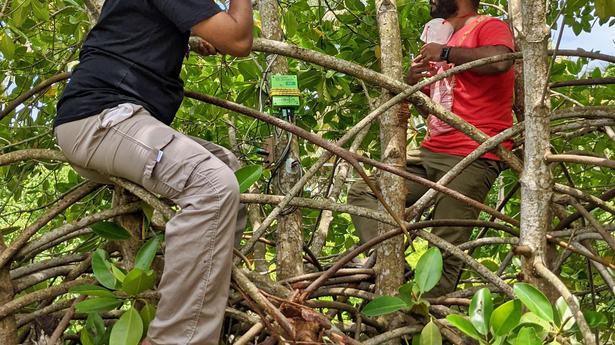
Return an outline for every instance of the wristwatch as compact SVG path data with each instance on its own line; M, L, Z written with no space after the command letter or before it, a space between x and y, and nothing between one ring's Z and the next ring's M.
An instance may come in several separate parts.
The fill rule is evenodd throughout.
M451 47L446 46L444 47L443 47L440 55L440 59L446 61L446 62L450 62L449 60L449 56Z

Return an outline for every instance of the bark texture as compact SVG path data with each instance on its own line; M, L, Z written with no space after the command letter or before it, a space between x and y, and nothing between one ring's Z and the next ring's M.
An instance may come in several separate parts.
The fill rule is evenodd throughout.
M519 123L525 119L525 106L524 101L525 95L523 71L523 60L515 60L514 66L515 72L514 101L513 110ZM520 45L520 36L522 29L521 4L517 1L510 1L508 5L510 24L513 34L516 48L519 49Z
M302 218L300 209L291 209L277 218L277 275L278 279L286 279L303 273L303 262L302 258L303 248ZM291 140L290 151L285 159L280 162L281 166L277 170L278 176L274 178L274 189L278 194L282 194L286 191L290 190L300 177L299 171L300 167L298 142L296 136L289 136L285 131L276 137L274 160L277 161L284 153L288 140ZM284 40L280 22L279 6L276 0L260 0L259 4L262 26L262 34L264 38L280 41ZM267 63L269 75L288 73L288 65L286 57L270 53L267 57Z
M126 240L114 241L119 248L123 259L124 268L128 270L132 269L135 261L136 255L142 243L142 228L143 216L141 212L136 212L134 213L121 215L116 217L116 222L124 228L130 233L131 237ZM139 198L122 187L116 186L113 196L113 208L116 208L134 203L140 200Z
M376 5L381 51L381 71L387 76L401 81L403 77L402 62L401 41L397 8L395 2L388 0L377 0ZM377 248L376 279L376 294L391 295L396 294L398 287L403 283L404 261L404 247L402 238L394 238L384 242ZM406 131L407 119L398 117L399 104L390 108L380 119L380 130L381 158L383 163L399 167L405 166ZM385 200L399 217L403 218L405 194L404 178L383 171L378 180L379 185ZM381 102L385 102L394 95L383 89ZM379 234L392 230L389 225L379 224Z
M4 318L0 318L0 344L7 345L14 345L18 344L17 339L17 331L16 320L13 314ZM14 288L10 277L8 265L0 268L0 305L4 305L14 299ZM4 251L6 247L1 236L0 237L0 252Z
M525 261L524 273L529 280L538 283L533 268L533 257L542 259L545 253L545 237L550 225L550 203L553 193L554 184L551 172L544 156L550 152L549 135L549 110L546 104L544 95L546 88L548 68L547 63L547 43L549 36L549 31L546 25L546 5L542 2L522 2L523 34L521 44L524 55L524 68L526 92L525 97L525 135L524 168L520 179L521 185L521 226L520 245L529 247L532 257Z

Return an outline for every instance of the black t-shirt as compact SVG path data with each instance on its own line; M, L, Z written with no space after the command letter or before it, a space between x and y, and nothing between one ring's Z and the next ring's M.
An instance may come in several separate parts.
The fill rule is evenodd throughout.
M187 49L190 30L192 26L218 13L222 10L211 0L106 0L97 23L88 35L80 54L80 62L73 72L72 76L58 103L57 116L53 126L91 116L122 103L129 102L144 106L154 117L167 124L171 123L183 97L183 82L180 78L181 65Z

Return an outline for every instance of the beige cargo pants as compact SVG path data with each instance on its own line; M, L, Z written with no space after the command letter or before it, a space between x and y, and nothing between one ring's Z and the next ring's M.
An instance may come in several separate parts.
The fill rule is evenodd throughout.
M233 243L245 225L245 214L240 206L238 184L233 172L240 164L230 151L203 140L196 141L178 132L154 118L141 106L127 103L104 111L98 115L60 125L55 130L58 143L67 158L77 171L87 178L106 183L105 175L123 177L144 187L151 192L172 199L182 209L166 224L165 237L166 244L164 271L158 289L161 296L157 309L156 317L149 326L148 337L153 345L218 345L230 283Z
M448 187L476 200L483 202L496 178L504 166L501 162L485 159L479 159L474 162L449 183ZM456 165L464 157L435 153L426 149L416 150L413 159L409 159L406 166L406 171L433 181L438 181L442 176ZM439 193L436 198L433 214L433 219L476 219L479 214L479 210L463 202ZM461 260L453 256L449 256L444 258L442 276L437 286L426 295L430 297L440 296L453 291L463 264ZM378 208L379 202L363 180L359 180L350 187L347 204L374 209ZM466 242L471 237L472 227L436 227L431 232L451 243L457 245ZM358 216L352 216L353 223L362 242L366 242L378 235L378 221ZM406 207L410 206L428 191L427 187L418 183L406 180ZM375 178L371 177L374 183Z

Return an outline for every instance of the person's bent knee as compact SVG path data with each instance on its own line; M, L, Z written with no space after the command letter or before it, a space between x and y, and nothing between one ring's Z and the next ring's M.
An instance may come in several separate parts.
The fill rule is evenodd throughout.
M227 197L230 201L238 203L240 198L240 193L239 184L232 170L230 169L224 169L227 170L224 174L223 172L224 177L221 181L219 186L221 194Z
M239 184L232 170L228 166L224 165L218 169L214 173L210 173L209 180L218 198L222 203L224 205L233 205L238 208L240 195Z
M351 205L355 205L359 203L367 197L367 193L369 189L366 183L362 179L354 182L351 186L349 190L347 199L347 203Z

